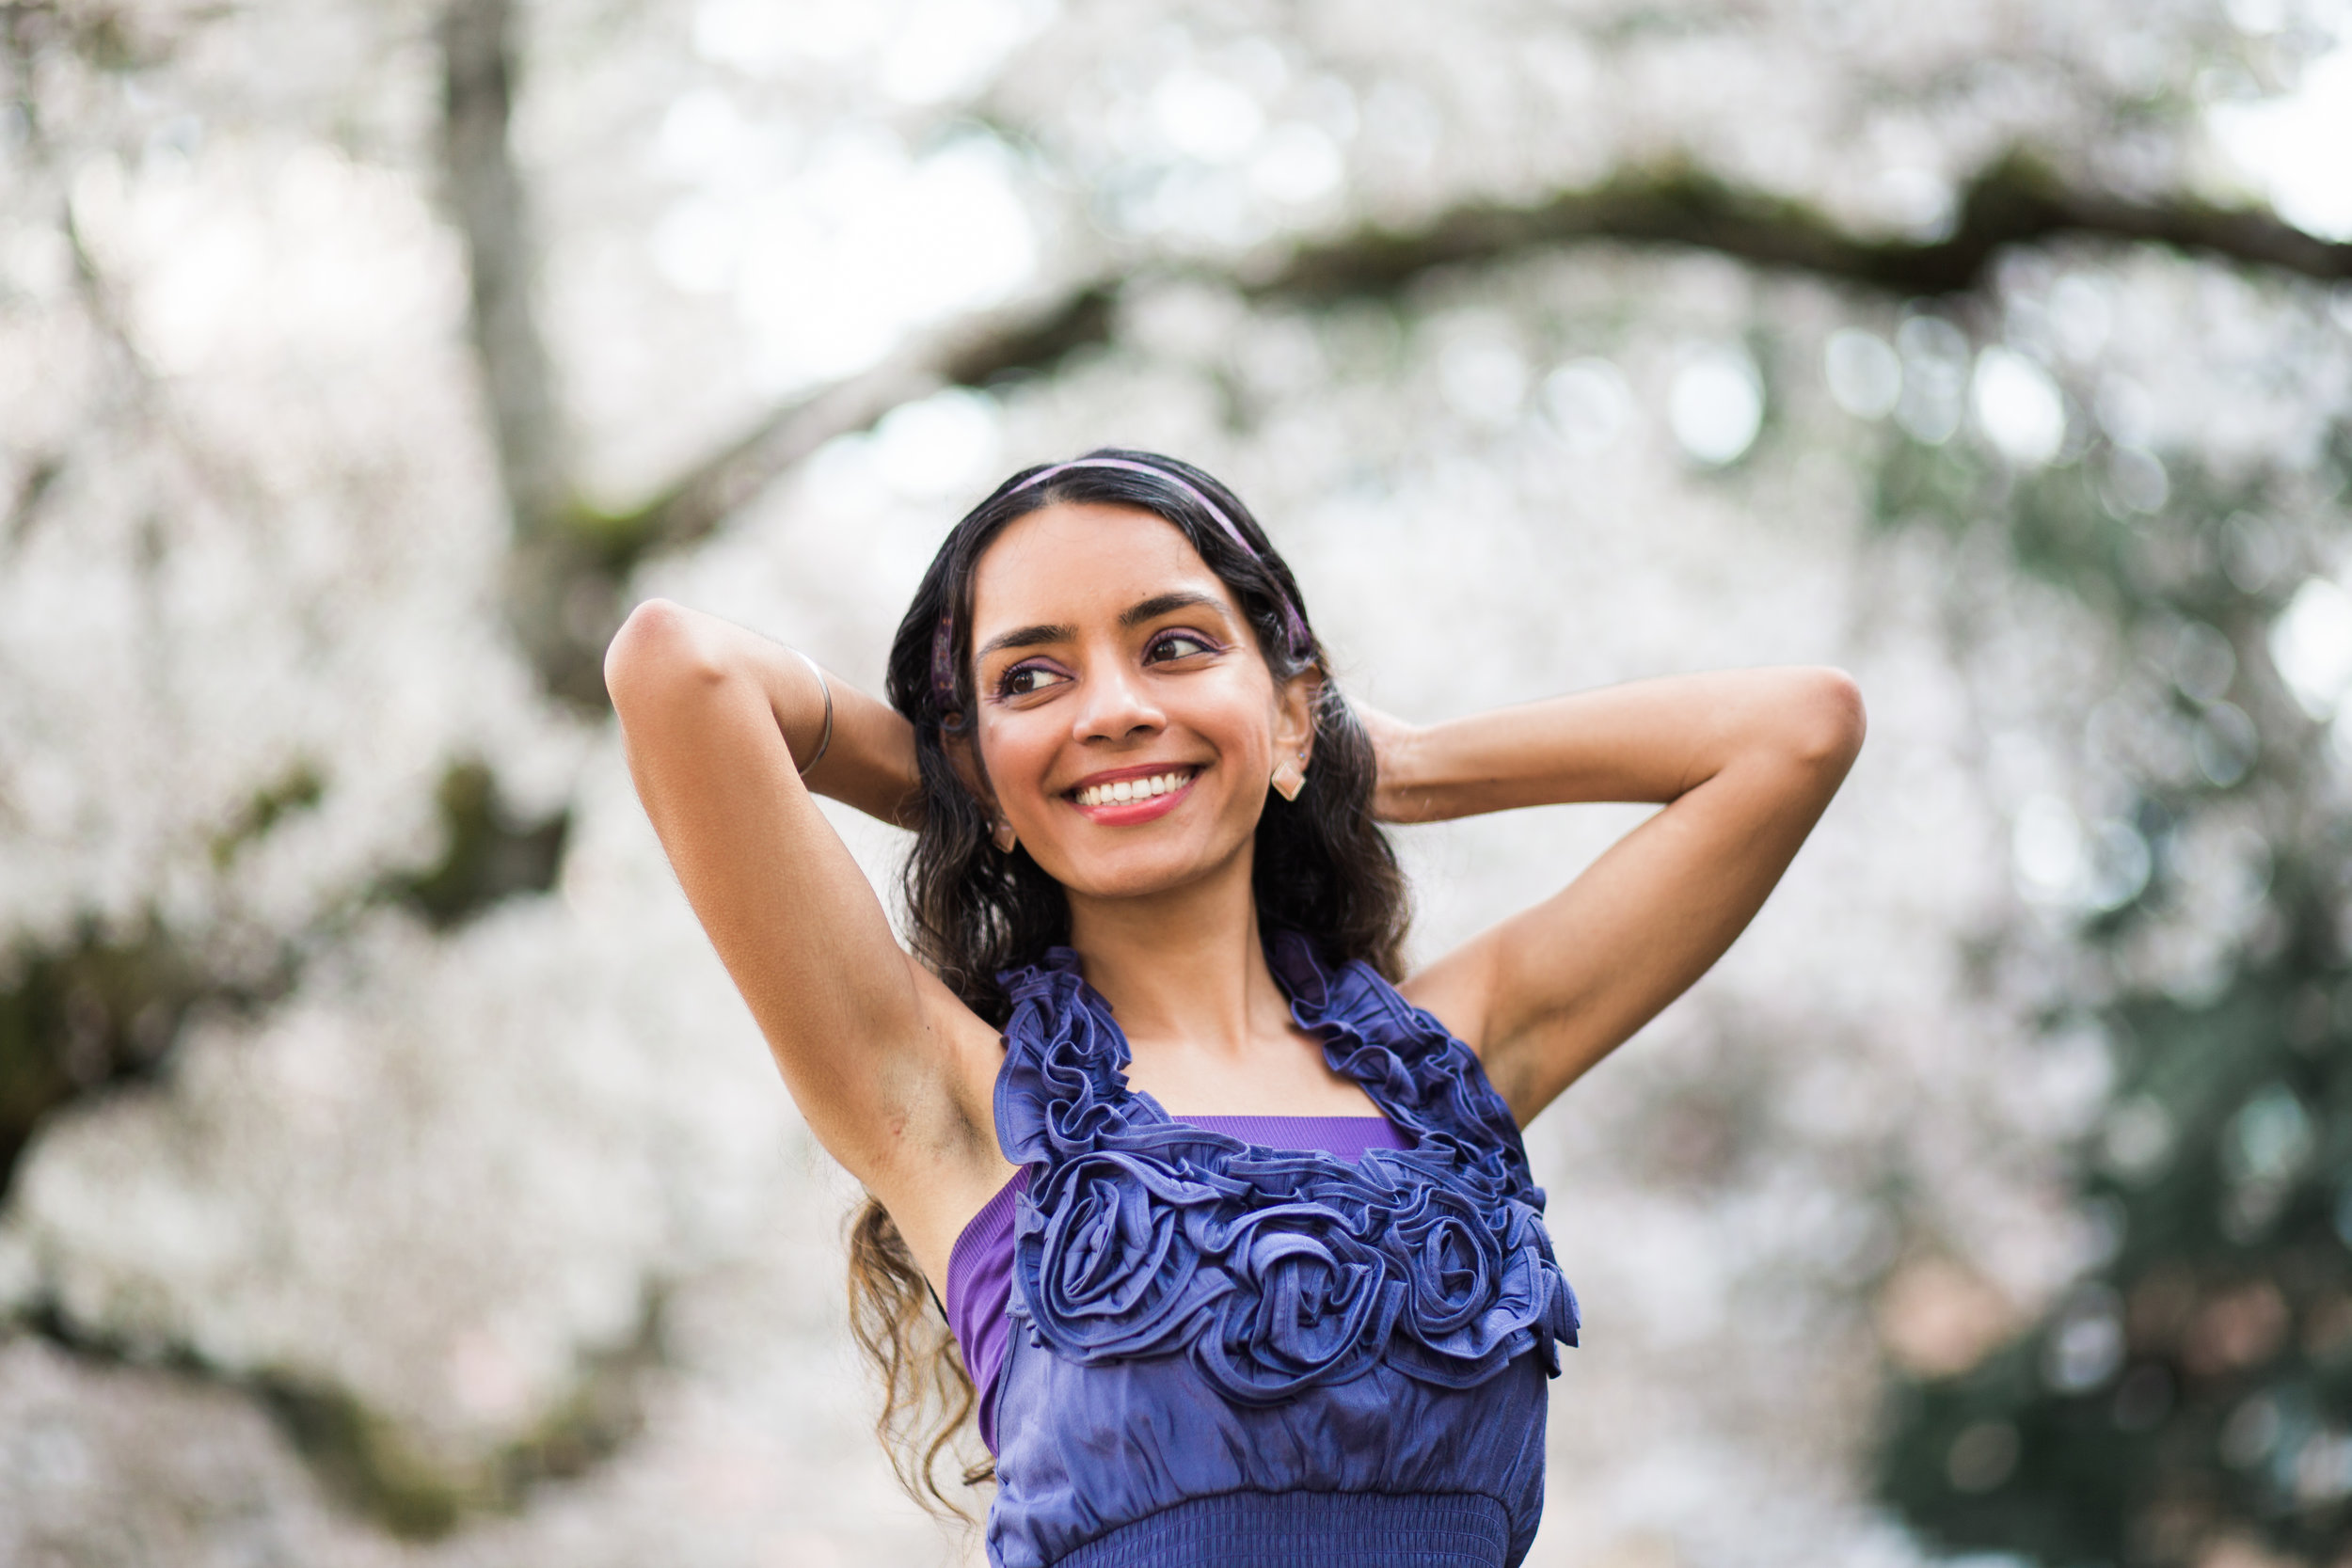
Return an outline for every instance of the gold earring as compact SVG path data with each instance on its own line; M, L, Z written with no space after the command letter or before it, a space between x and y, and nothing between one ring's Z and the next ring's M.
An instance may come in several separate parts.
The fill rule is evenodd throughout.
M1287 801L1295 801L1303 789L1305 782L1304 754L1303 751L1295 762L1286 761L1276 768L1271 779L1272 787Z
M1017 835L1008 820L998 819L992 833L992 841L1000 851L1009 854L1014 849L1017 844Z

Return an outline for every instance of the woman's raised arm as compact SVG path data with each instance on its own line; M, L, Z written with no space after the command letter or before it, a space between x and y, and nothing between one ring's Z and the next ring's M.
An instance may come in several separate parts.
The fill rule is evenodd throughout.
M635 610L608 650L605 671L637 790L692 907L767 1038L793 1097L824 1146L892 1208L920 1257L927 1248L922 1212L937 1194L952 1214L963 1186L979 1190L1002 1175L987 1117L971 1116L970 1085L993 1083L997 1037L898 946L880 900L809 795L817 787L887 820L910 821L915 807L913 741L905 721L882 705L832 679L833 738L804 784L797 763L817 752L824 724L825 689L800 655L722 620L655 599Z
M1490 712L1422 729L1368 715L1378 756L1377 815L1388 821L1434 821L1534 804L1636 800L1665 805L1553 897L1480 934L1407 981L1403 990L1470 1045L1522 1124L1693 982L1720 957L1760 908L1842 781L1864 738L1864 707L1851 679L1834 669L1741 670L1639 682Z

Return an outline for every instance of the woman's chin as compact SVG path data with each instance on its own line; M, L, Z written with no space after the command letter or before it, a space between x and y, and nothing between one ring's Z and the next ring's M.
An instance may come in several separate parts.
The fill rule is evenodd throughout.
M1055 857L1039 863L1074 895L1105 900L1146 898L1188 888L1219 873L1233 856L1203 853L1200 845L1168 843L1153 845L1138 844L1113 850L1091 848L1084 854Z

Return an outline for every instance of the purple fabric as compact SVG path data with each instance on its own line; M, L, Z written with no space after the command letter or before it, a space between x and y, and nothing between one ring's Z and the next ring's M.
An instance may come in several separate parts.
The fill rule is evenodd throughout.
M1012 1232L1017 1197L1027 1190L1028 1171L1022 1167L968 1224L952 1246L947 1275L945 1308L977 1393L980 1434L992 1452L997 1449L990 1395L1005 1360L1010 1329L1008 1308L1013 1256ZM1317 1150L1353 1161L1372 1149L1406 1149L1413 1146L1386 1117L1203 1116L1177 1119L1267 1149Z
M1000 1148L1028 1177L1011 1201L1010 1332L986 1408L999 1447L986 1540L993 1568L1115 1561L1122 1568L1200 1568L1182 1528L1202 1498L1384 1497L1454 1544L1428 1549L1356 1537L1317 1541L1318 1568L1510 1568L1527 1556L1541 1512L1548 1376L1578 1334L1577 1307L1542 1226L1543 1202L1513 1117L1470 1050L1360 961L1328 965L1307 937L1270 932L1265 957L1296 1022L1410 1142L1346 1160L1317 1150L1279 1150L1174 1118L1125 1082L1129 1049L1106 1001L1085 983L1075 953L1062 947L1000 976L1012 1005L993 1107ZM1479 1497L1502 1505L1503 1539L1465 1556L1445 1514Z

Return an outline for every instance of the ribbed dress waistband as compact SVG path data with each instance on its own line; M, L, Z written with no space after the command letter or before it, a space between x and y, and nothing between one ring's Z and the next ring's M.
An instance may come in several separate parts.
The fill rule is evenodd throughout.
M1322 1568L1504 1568L1509 1542L1508 1517L1500 1501L1478 1494L1399 1495L1304 1492L1235 1492L1182 1502L1115 1530L1057 1560L1055 1568L1294 1568L1309 1562Z

